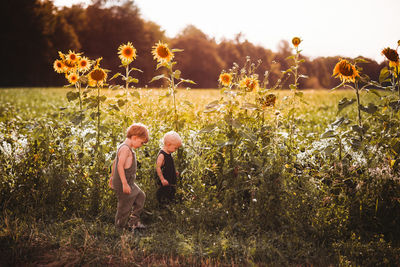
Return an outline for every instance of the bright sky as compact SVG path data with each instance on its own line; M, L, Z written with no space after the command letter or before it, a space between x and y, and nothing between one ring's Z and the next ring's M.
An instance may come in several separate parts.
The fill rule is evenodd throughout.
M398 40L400 40L400 25L399 20L400 0L245 0L143 0L135 0L134 3L138 6L143 18L158 23L169 37L173 37L188 25L192 24L209 36L219 41L223 39L234 39L236 34L242 33L244 38L256 45L260 45L273 51L277 51L278 45L281 40L291 41L292 37L297 36L304 40L300 46L303 54L312 58L320 56L341 56L356 57L360 55L374 59L379 62L385 59L380 53L383 48L388 47L396 49ZM55 0L55 5L65 5L69 6L74 3L86 1L80 0Z

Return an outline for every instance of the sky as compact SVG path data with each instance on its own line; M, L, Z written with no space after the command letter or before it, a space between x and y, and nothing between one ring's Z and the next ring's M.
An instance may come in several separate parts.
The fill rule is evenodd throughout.
M387 46L396 49L398 40L400 40L400 22L399 18L400 0L199 0L134 0L139 9L143 19L152 21L158 24L168 37L173 37L180 33L187 25L193 25L218 42L224 39L233 40L239 32L248 41L277 52L281 40L289 41L296 36L302 39L300 47L302 54L312 59L321 56L332 56L353 57L362 56L373 59L379 63L385 60L380 51ZM69 6L76 3L85 2L84 0L55 0L54 3L59 6Z

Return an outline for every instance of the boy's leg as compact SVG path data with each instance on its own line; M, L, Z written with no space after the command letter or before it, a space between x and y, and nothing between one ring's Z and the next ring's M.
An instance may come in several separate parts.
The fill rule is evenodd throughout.
M117 197L118 201L117 210L115 218L115 225L118 227L123 228L129 226L127 225L131 209L135 199L135 195L132 189L130 194L125 194L122 192L117 192Z
M132 191L134 195L133 207L132 214L131 219L130 217L129 223L131 226L136 225L137 222L139 222L140 215L143 209L145 201L146 196L144 192L135 184L132 187Z

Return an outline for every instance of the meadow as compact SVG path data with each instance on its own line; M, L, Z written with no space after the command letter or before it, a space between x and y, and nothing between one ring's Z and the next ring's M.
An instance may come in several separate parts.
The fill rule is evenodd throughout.
M83 91L80 99L75 88L12 88L0 90L0 204L0 265L105 266L164 266L290 266L294 265L337 266L398 266L400 251L400 187L397 156L400 151L398 132L398 109L390 98L397 96L388 91L364 90L359 95L363 109L360 125L354 90L269 90L275 97L273 103L258 102L258 93L231 94L236 90L212 89L178 89L171 93L171 89L95 89ZM132 232L117 230L114 225L116 199L108 184L110 169L117 145L124 140L125 129L133 122L140 122L148 126L151 140L136 152L139 166L137 182L147 194L142 220L148 227L144 230ZM178 202L162 209L157 205L154 163L162 135L170 130L177 130L182 137L184 146L174 155L179 173Z

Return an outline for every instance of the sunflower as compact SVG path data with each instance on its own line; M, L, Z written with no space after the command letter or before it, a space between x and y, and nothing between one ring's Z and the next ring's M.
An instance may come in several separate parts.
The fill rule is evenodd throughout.
M77 64L77 62L78 62L80 58L80 54L70 50L68 54L66 56L66 61L71 64Z
M275 105L276 99L277 99L276 95L271 93L272 94L269 94L259 98L258 100L262 107L264 109L268 107L274 107Z
M297 46L301 43L301 39L298 37L294 37L292 40L292 45L293 43L294 47L299 47Z
M152 54L157 61L161 63L167 63L169 62L173 59L174 55L170 50L168 47L168 45L163 43L160 40L158 43L153 46Z
M94 86L98 85L102 86L104 82L105 82L107 78L107 74L105 70L101 68L98 67L94 69L88 74L88 80L89 86L96 87Z
M63 61L64 68L64 72L66 73L75 72L77 67L77 65L72 63L67 60Z
M355 82L355 78L360 76L355 66L346 60L344 59L342 59L336 64L334 68L333 75L331 76L335 76L336 74L336 78L340 78L343 82Z
M229 73L224 73L220 74L219 78L219 82L224 86L229 86L231 84L232 80L232 75Z
M399 56L396 50L392 49L388 47L388 48L383 49L381 53L389 60L389 66L392 67L399 66Z
M126 44L120 45L118 49L119 58L120 58L122 63L124 64L128 64L132 62L135 58L136 60L136 50L133 46L131 42L129 42Z
M67 74L66 77L67 79L70 84L74 84L78 81L79 77L76 73L69 73L71 74Z
M78 63L78 70L81 72L85 72L89 70L91 66L90 60L86 57L82 57L82 59L81 57Z
M258 89L259 86L258 81L256 78L252 77L245 77L239 82L239 86L242 88L244 88L246 92L250 92Z
M63 73L64 71L64 65L62 61L58 59L56 61L55 59L53 66L54 70L58 73Z

